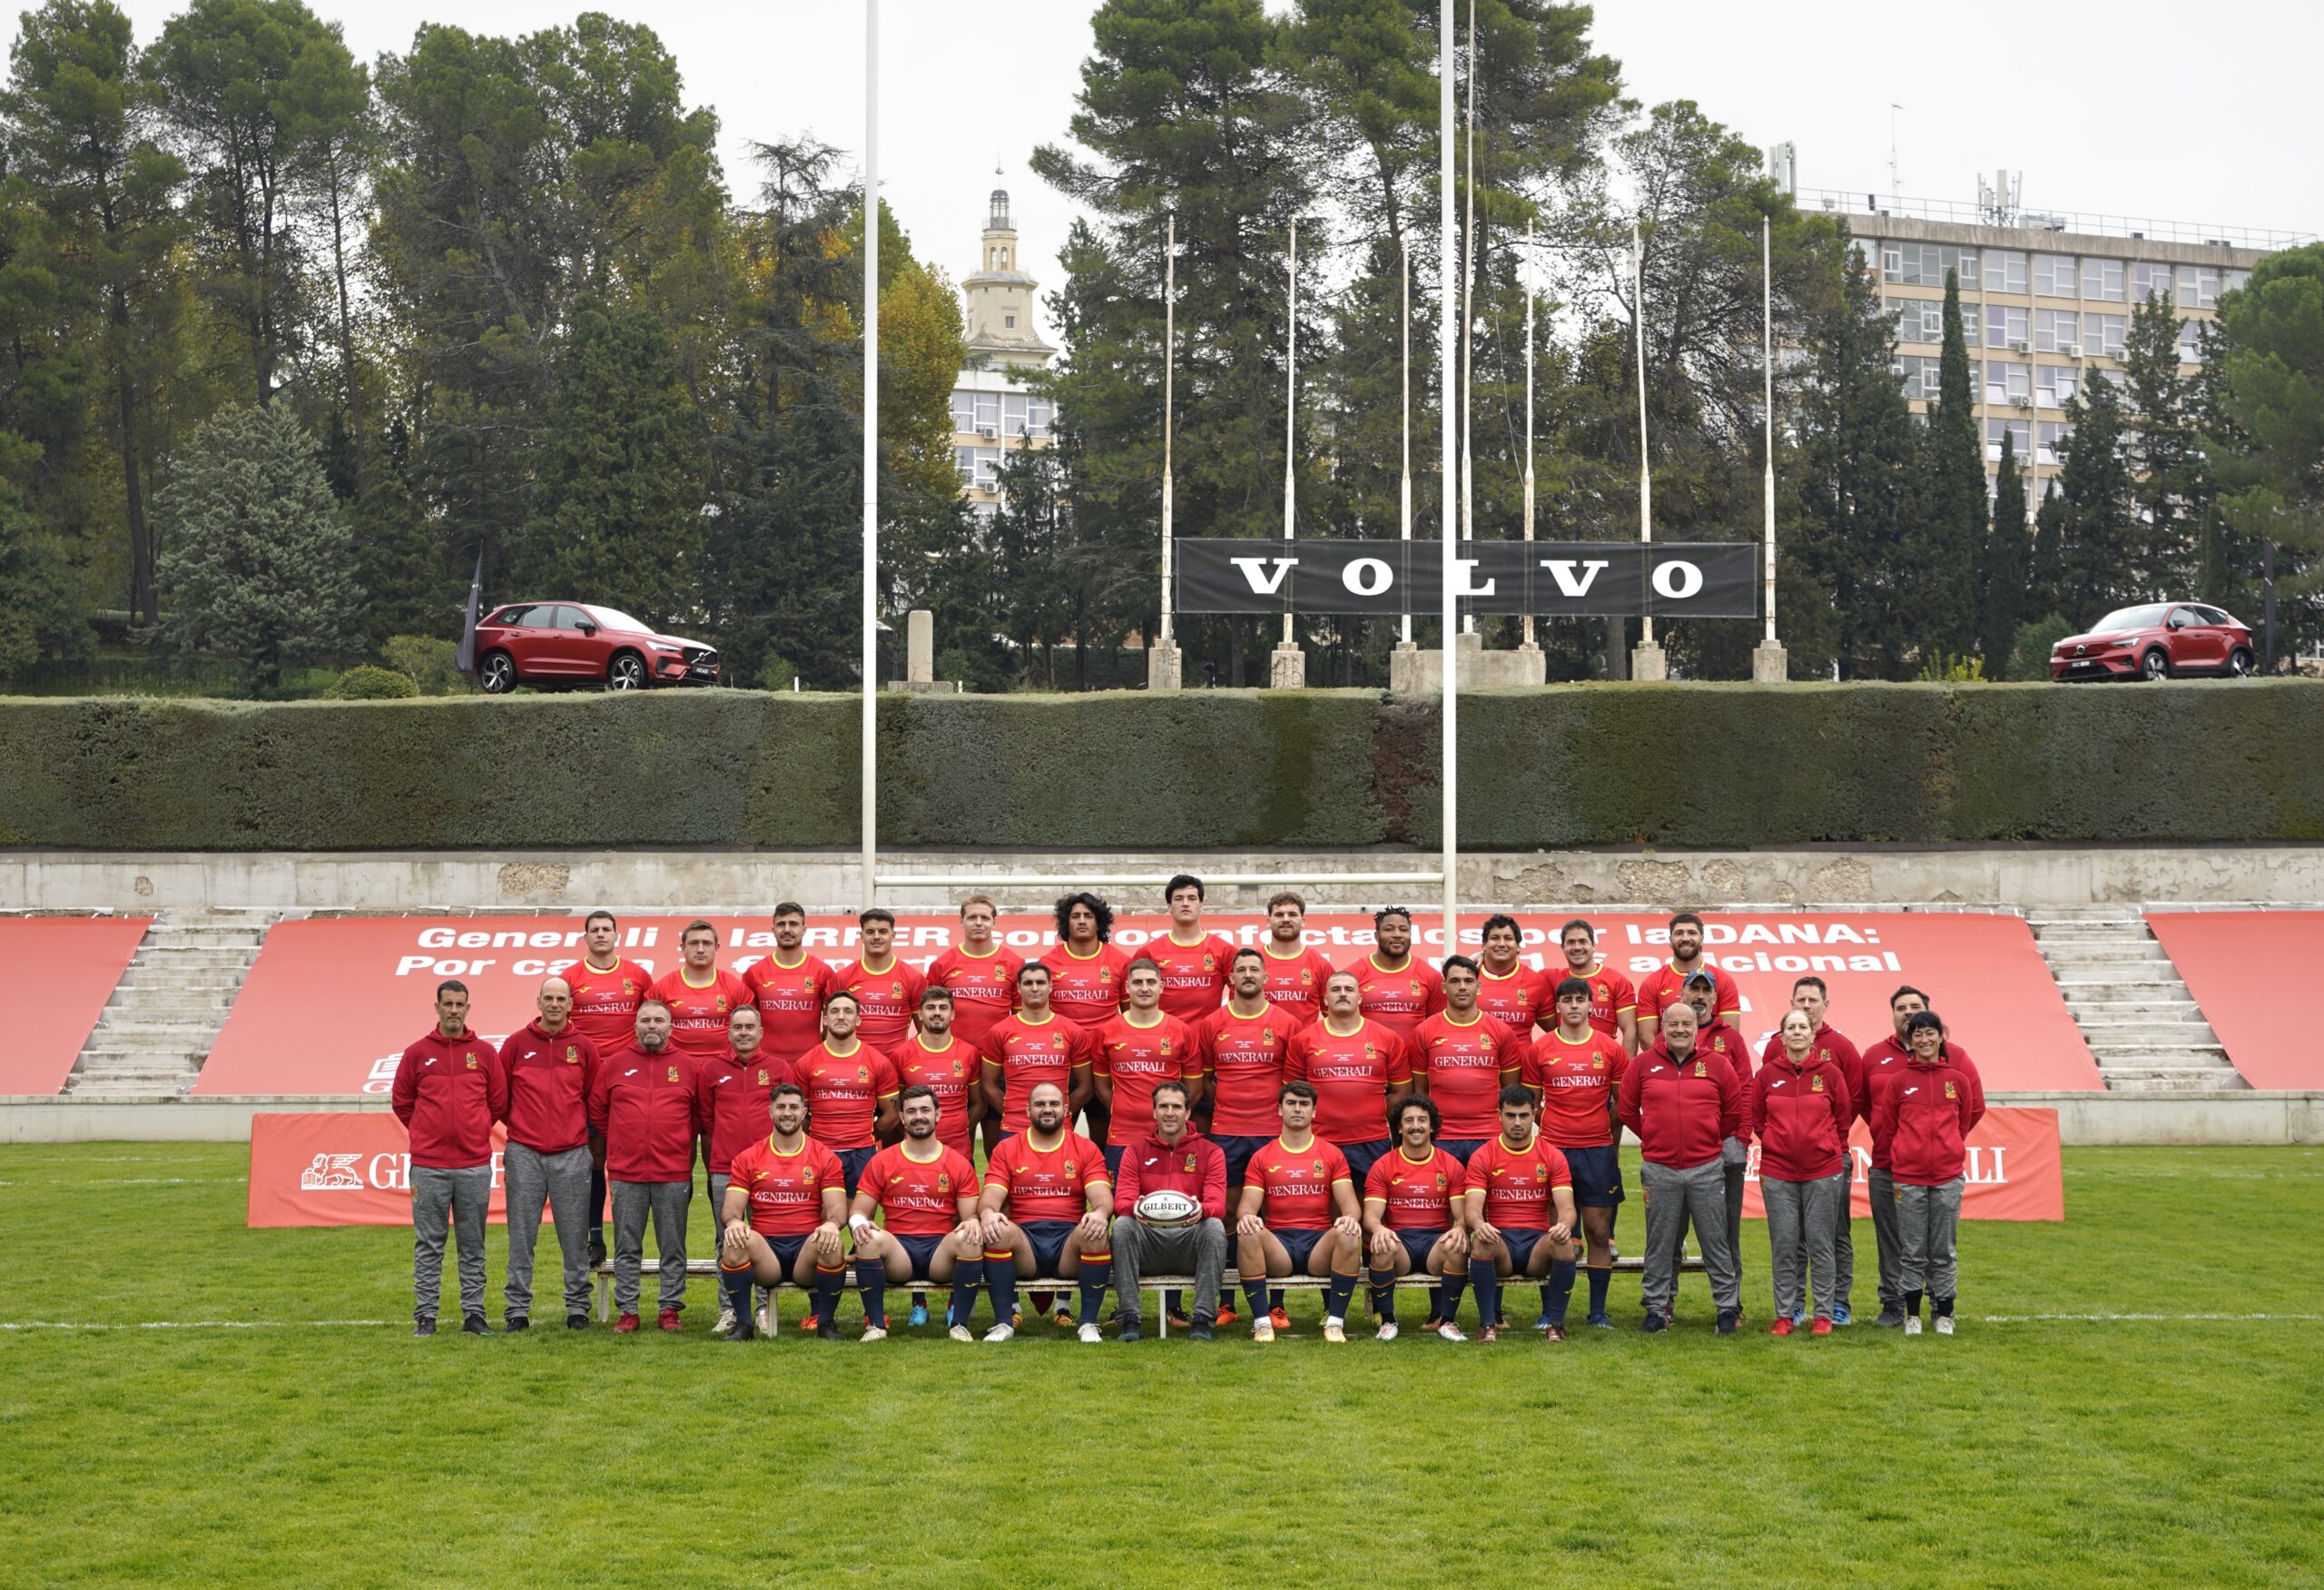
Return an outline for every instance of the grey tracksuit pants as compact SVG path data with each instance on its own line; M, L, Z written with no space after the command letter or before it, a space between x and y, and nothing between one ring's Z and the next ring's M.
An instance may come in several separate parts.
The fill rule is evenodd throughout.
M611 1181L615 1238L615 1299L617 1314L635 1314L640 1302L643 1241L647 1215L651 1210L659 1258L658 1306L666 1309L682 1309L686 1281L686 1226L693 1189L691 1178L679 1181L635 1182L617 1180Z
M1846 1209L1847 1181L1845 1172L1815 1180L1797 1181L1760 1178L1771 1249L1771 1271L1777 1318L1792 1318L1803 1311L1806 1287L1812 1282L1815 1316L1831 1318L1837 1293L1833 1205Z
M415 1318L432 1320L438 1317L444 1256L448 1235L455 1241L462 1315L482 1315L485 1310L487 1279L484 1240L493 1172L488 1164L456 1169L414 1167L410 1172L414 1247Z
M1140 1277L1147 1272L1196 1275L1194 1318L1216 1319L1227 1249L1223 1220L1209 1218L1192 1227L1174 1230L1152 1227L1127 1215L1115 1219L1112 1239L1112 1281L1124 1318L1136 1318L1140 1311Z
M1901 1259L1898 1225L1892 1171L1876 1166L1867 1170L1868 1194L1876 1247L1878 1297L1884 1309L1901 1305L1903 1292L1899 1281Z
M568 1316L589 1312L588 1213L591 1155L586 1143L556 1154L544 1154L512 1140L505 1150L508 1254L504 1294L506 1316L530 1317L533 1273L544 1202L555 1227L562 1265L564 1307Z
M1836 1282L1835 1305L1841 1307L1849 1307L1854 1279L1854 1252L1850 1200L1845 1190L1851 1185L1854 1172L1853 1151L1850 1151L1848 1162L1843 1172L1843 1194L1834 1213L1834 1258Z
M1900 1239L1899 1287L1905 1292L1925 1291L1933 1300L1948 1301L1957 1296L1956 1236L1964 1188L1963 1179L1957 1178L1935 1187L1896 1184L1894 1190Z
M1692 1222L1717 1309L1722 1311L1740 1309L1740 1282L1728 1232L1726 1169L1716 1157L1699 1165L1683 1168L1644 1162L1641 1180L1647 1200L1647 1237L1643 1298L1649 1311L1666 1311L1673 1300L1678 1279L1681 1221Z
M1746 1164L1739 1160L1726 1160L1723 1156L1721 1165L1726 1216L1725 1230L1737 1277L1738 1290L1741 1283L1740 1240L1742 1198ZM1679 1217L1670 1236L1670 1261L1674 1268L1683 1260L1685 1239L1691 1221L1683 1211Z

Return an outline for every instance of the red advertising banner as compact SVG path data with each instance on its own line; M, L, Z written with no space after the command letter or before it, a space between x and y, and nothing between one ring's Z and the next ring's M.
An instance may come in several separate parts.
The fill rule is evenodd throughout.
M252 1115L247 1223L251 1228L410 1224L409 1136L393 1114L383 1111L343 1112L260 1113ZM494 1126L490 1220L506 1220L501 1151L506 1128Z
M5 1040L0 1040L0 1095L54 1095L61 1092L74 1063L150 923L148 917L0 917L0 963L9 966L12 984L23 993L10 1003Z
M2324 955L2324 912L2154 912L2145 917L2237 1071L2253 1089L2324 1090L2324 1051L2304 1037L2287 1040L2285 1034L2305 1026L2297 1017L2288 1022L2282 1009L2289 992L2302 988Z
M2064 1217L2058 1115L2054 1108L1990 1108L1968 1139L1962 1214L1964 1219L2004 1220L2062 1220ZM1855 1218L1869 1218L1868 1172L1871 1165L1871 1141L1867 1125L1859 1120L1850 1136L1850 1207ZM1743 1199L1745 1219L1765 1218L1758 1180L1758 1146L1754 1143L1747 1168Z
M471 989L471 1028L495 1042L532 1016L537 982L580 958L582 915L499 915L298 920L273 927L195 1086L198 1095L386 1095L400 1052L431 1027L434 984L456 976ZM2023 919L2008 915L1946 913L1768 914L1719 914L1707 924L1708 957L1733 975L1743 999L1742 1030L1755 1044L1773 1031L1797 975L1813 973L1828 983L1833 1023L1865 1044L1889 1033L1888 995L1902 982L1923 988L1978 1064L1989 1091L2101 1089L2101 1075ZM1636 981L1667 958L1665 918L1609 914L1591 916L1607 962ZM1339 965L1354 963L1373 947L1368 914L1321 910L1308 916L1306 940ZM677 963L676 939L686 915L625 917L622 953L658 973ZM903 960L923 965L951 944L959 926L951 915L899 914L897 946ZM740 971L773 947L765 917L714 916L725 945L721 963ZM857 930L852 917L811 918L805 947L830 961L854 959ZM1047 918L1005 916L1000 935L1019 953L1038 957L1056 942ZM1206 925L1238 945L1259 943L1267 929L1256 914L1216 914ZM1563 916L1521 914L1526 961L1539 967ZM1131 949L1168 930L1159 914L1118 916L1113 942ZM1476 953L1484 913L1462 915L1462 949ZM1423 917L1418 953L1441 957L1441 929Z

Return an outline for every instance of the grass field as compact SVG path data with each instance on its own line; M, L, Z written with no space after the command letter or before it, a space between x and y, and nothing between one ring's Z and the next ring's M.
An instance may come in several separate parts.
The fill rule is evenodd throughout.
M1042 1325L1008 1347L958 1347L932 1329L872 1348L784 1336L741 1348L710 1339L711 1290L696 1290L684 1335L409 1338L409 1236L397 1230L246 1230L242 1147L103 1144L0 1149L0 1226L15 1288L0 1312L0 1584L267 1581L282 1585L821 1583L824 1585L1357 1584L2314 1584L2324 1572L2323 1149L2069 1151L2066 1223L1965 1226L1960 1336L1911 1339L1861 1325L1826 1341L1769 1339L1764 1226L1746 1223L1747 1335L1716 1338L1701 1278L1684 1283L1679 1331L1459 1347L1425 1338L1324 1348L1312 1296L1294 1297L1296 1332L1268 1348L1240 1339L1086 1348ZM1859 1221L1859 1303L1871 1299L1871 1230ZM1636 1324L1635 1279L1616 1278L1617 1319ZM491 1317L499 1318L500 1230L493 1230Z

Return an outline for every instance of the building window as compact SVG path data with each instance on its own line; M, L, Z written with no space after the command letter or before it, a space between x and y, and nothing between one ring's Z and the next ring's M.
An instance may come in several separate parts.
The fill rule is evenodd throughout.
M1006 314L1004 318L1004 328L1013 330L1016 325L1016 317L1012 314Z
M2223 273L2221 288L2221 293L2241 290L2248 287L2251 272L2245 269L2231 269Z
M974 395L973 429L981 434L987 432L997 433L1000 422L1000 394L979 392Z
M2122 315L2089 313L2082 317L2082 349L2084 357L2120 358L2122 353L2128 318Z
M956 469L963 490L998 491L1001 452L998 448L976 447L954 449Z
M2078 351L2078 317L2076 312L2042 310L2035 312L2035 347L2037 351L2047 352L2073 352Z
M1984 400L1990 405L2023 405L2030 400L2031 368L2026 364L1990 360L1984 363Z
M2202 347L2201 322L2191 318L2179 321L2177 344L2180 360L2186 363L2200 363L2203 361Z
M1026 427L1029 400L1024 394L1008 394L1003 397L1001 411L1002 417L1001 434L1005 437L1022 438L1026 433Z
M2074 366L2042 365L2037 367L2035 380L2036 402L2043 408L2060 409L2077 395L2079 372Z
M2011 251L1987 251L1984 256L1984 285L1986 291L2022 293L2026 291L2028 281L2028 261L2025 252Z
M2059 452L2064 442L2073 433L2073 425L2061 421L2040 421L2037 430L2038 443L2035 457L2037 464L2055 467L2059 462Z
M2023 307L1987 304L1984 318L1984 347L2025 351L2030 343L2029 310Z
M1001 268L1006 269L1009 263L1009 252L1005 247L999 251L999 259Z
M975 426L974 407L974 394L967 390L954 390L950 395L950 407L954 431L961 433L973 431Z
M2116 302L2124 301L2124 263L2116 259L2084 258L2082 262L2082 297L2085 300Z
M2221 272L2217 268L2182 265L2177 269L2177 307L2183 309L2214 309L2221 288Z
M1941 360L1935 356L1900 355L1894 362L1901 379L1904 394L1909 400L1935 400L1940 395L1940 380Z
M1985 457L1988 462L1997 462L2001 455L2003 439L2005 433L2014 439L2014 456L2022 461L2028 456L2031 441L2031 421L2023 420L1989 419L1986 422Z
M2034 292L2038 295L2069 298L2077 297L2077 262L2073 257L2036 253L2033 262Z
M1050 399L1036 396L1029 400L1027 424L1028 437L1045 437L1050 434L1054 425L1054 404Z
M1947 271L1957 271L1963 288L1974 288L1980 277L1977 252L1934 243L1892 242L1883 245L1883 272L1887 282L1944 288Z
M2133 301L2142 302L2152 297L2167 304L2172 301L2173 274L2171 266L2158 263L2138 262L2131 267L2131 291Z

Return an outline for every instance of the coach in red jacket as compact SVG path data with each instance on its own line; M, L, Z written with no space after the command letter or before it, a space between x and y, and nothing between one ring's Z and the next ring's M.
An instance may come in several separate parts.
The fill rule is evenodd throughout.
M1759 1177L1771 1249L1776 1316L1770 1334L1792 1335L1805 1309L1806 1287L1813 1284L1813 1335L1830 1335L1838 1298L1836 1230L1847 1200L1847 1131L1856 1111L1845 1071L1819 1039L1819 1028L1808 1010L1796 1007L1784 1013L1774 1047L1747 1090L1747 1131L1761 1142Z
M635 1042L604 1060L589 1104L590 1125L606 1138L606 1171L612 1189L617 1333L638 1330L643 1239L647 1212L652 1212L659 1257L659 1328L679 1331L686 1279L685 1237L696 1141L707 1127L699 1107L696 1062L671 1042L672 1016L668 1005L649 997L637 1008Z
M1682 1000L1663 1011L1656 1042L1624 1072L1618 1098L1619 1119L1640 1138L1648 1221L1643 1329L1649 1333L1666 1328L1678 1276L1678 1223L1682 1218L1691 1220L1710 1282L1719 1334L1733 1334L1740 1315L1739 1278L1728 1230L1721 1143L1744 1129L1742 1090L1723 1059L1698 1047L1695 1012Z
M592 1171L587 1101L600 1065L597 1049L570 1021L575 999L566 978L554 975L543 981L537 996L537 1018L507 1040L497 1056L507 1088L507 1138L505 1155L508 1255L505 1289L504 1329L528 1329L537 1238L545 1201L554 1222L562 1260L564 1301L568 1328L586 1328L589 1322L588 1195Z
M491 1128L507 1115L507 1096L497 1054L466 1027L469 991L457 980L440 983L436 993L436 1026L402 1053L391 1088L391 1108L410 1134L410 1182L415 1247L415 1332L418 1337L434 1335L448 1230L456 1239L464 1334L489 1334L485 1314L487 1276L483 1243L493 1177Z
M1910 1052L1902 1075L1876 1092L1873 1135L1887 1144L1898 1222L1900 1276L1906 1336L1921 1333L1920 1305L1925 1291L1931 1299L1938 1334L1952 1335L1956 1289L1955 1239L1964 1188L1966 1139L1984 1111L1983 1091L1974 1073L1955 1064L1937 1013L1925 1010L1907 1018L1904 1035Z
M1113 1278L1119 1303L1119 1339L1128 1343L1140 1339L1140 1274L1157 1268L1191 1272L1197 1278L1190 1338L1211 1340L1226 1261L1226 1160L1221 1148L1188 1128L1189 1096L1182 1083L1167 1080L1155 1085L1150 1102L1155 1126L1148 1135L1125 1147L1115 1190L1116 1218L1113 1230ZM1158 1191L1180 1192L1198 1200L1199 1219L1190 1226L1167 1228L1148 1225L1137 1217L1135 1207L1142 1197Z

